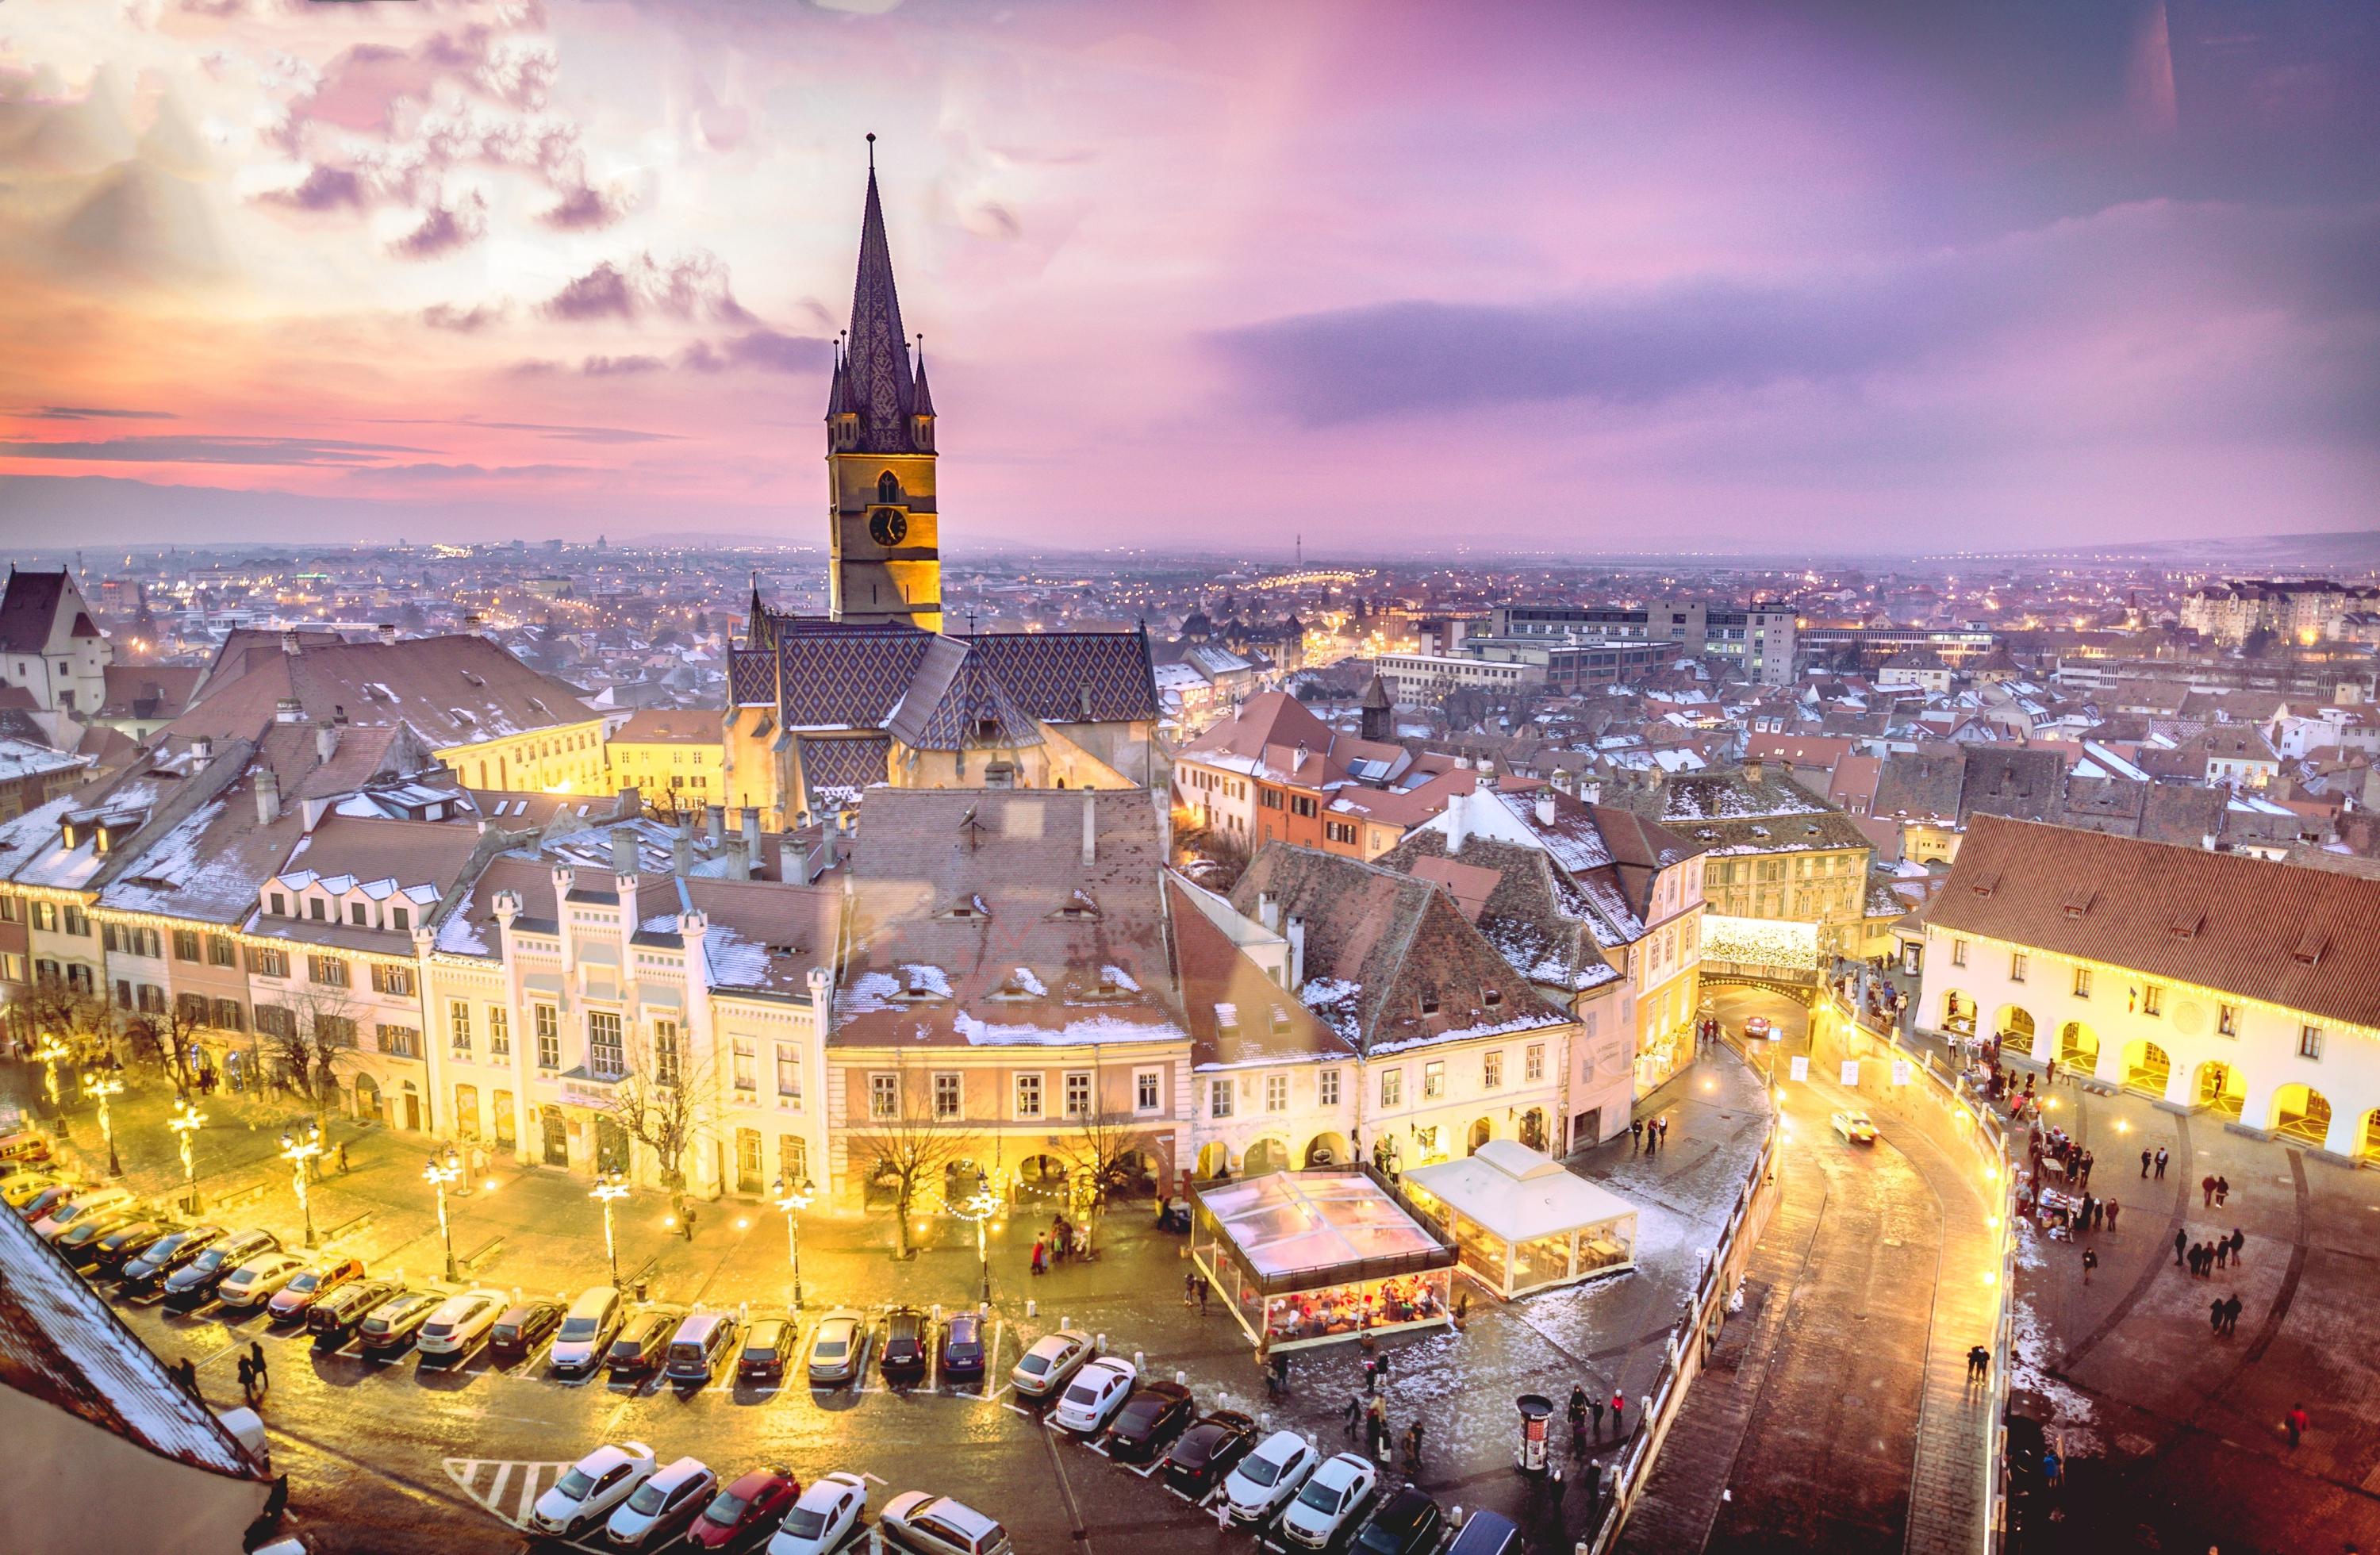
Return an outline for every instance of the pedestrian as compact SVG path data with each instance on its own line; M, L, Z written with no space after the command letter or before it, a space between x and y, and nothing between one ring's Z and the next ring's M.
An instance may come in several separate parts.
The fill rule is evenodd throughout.
M1632 1154L1641 1151L1643 1145L1644 1125L1641 1120L1632 1120L1630 1130L1632 1136Z
M269 1379L266 1356L260 1341L251 1341L249 1357L261 1394L269 1390Z
M194 1399L200 1397L194 1362L186 1356L180 1361L176 1374L184 1390Z
M2218 1175L2216 1180L2214 1203L2217 1206L2223 1205L2228 1197L2229 1186L2227 1177Z
M2294 1403L2286 1419L2289 1447L2295 1450L2301 1443L2302 1434L2311 1421L2302 1403Z
M1043 1274L1046 1267L1047 1252L1045 1241L1038 1235L1031 1253L1031 1273L1037 1277Z
M1670 1128L1670 1121L1665 1117L1659 1122L1660 1135L1662 1145L1666 1149L1667 1137Z
M2095 1199L2085 1191L2082 1201L2079 1229L2087 1232L2095 1223Z
M687 1206L681 1218L681 1231L682 1240L690 1244L694 1233L696 1216L693 1207Z
M2203 1201L2204 1207L2212 1208L2216 1185L2216 1178L2211 1173L2204 1178L2202 1183Z
M1585 1486L1590 1526L1600 1506L1602 1485L1602 1465L1600 1460L1591 1460L1579 1477Z
M2244 1305L2235 1292L2224 1302L2224 1332L2228 1333L2234 1332Z
M2218 1269L2228 1269L2229 1260L2230 1245L2228 1237L2218 1239L2215 1245L2215 1267Z
M2218 1297L2214 1299L2210 1305L2210 1324L2212 1331L2218 1336L2224 1332L2223 1325L2226 1307L2224 1300Z
M2120 1206L2119 1201L2111 1198L2106 1201L2104 1208L2104 1218L2107 1230L2112 1234L2117 1230L2117 1222Z
M1417 1417L1409 1425L1404 1440L1404 1452L1408 1476L1417 1477L1420 1471L1424 1427L1421 1419Z
M2043 1452L2042 1468L2046 1487L2052 1489L2058 1489L2062 1484L2062 1462L2059 1454L2054 1448Z
M2080 1154L2078 1184L2086 1186L2095 1163L2095 1153L2085 1148Z
M1374 1359L1375 1376L1378 1385L1384 1391L1389 1382L1390 1362L1388 1353L1383 1351L1377 1354Z
M2144 1148L2141 1153L2141 1176L2145 1180L2149 1175L2153 1161L2153 1154L2151 1150Z
M2185 1250L2188 1245L2186 1233L2180 1230L2177 1230L2174 1236L2174 1259L2176 1267L2183 1267Z
M1350 1440L1354 1440L1358 1427L1364 1417L1365 1410L1362 1395L1351 1393L1345 1412L1344 1433Z
M2165 1179L2169 1158L2168 1150L2161 1146L2155 1152L2154 1175L2156 1180Z
M1195 1268L1185 1271L1184 1282L1184 1303L1186 1308L1196 1304L1198 1275Z
M1606 1409L1606 1403L1598 1397L1590 1402L1594 1432L1596 1440L1600 1440L1603 1433L1603 1418Z
M2235 1267L2242 1263L2245 1239L2243 1231L2236 1226L2228 1238L2232 1252L2232 1260Z
M2092 1272L2095 1270L2098 1261L2095 1249L2086 1248L2082 1251L2082 1261L2083 1275L2083 1282L2087 1287L2091 1282Z
M1626 1436L1622 1424L1624 1413L1624 1395L1616 1388L1610 1402L1613 1433L1616 1439Z
M1982 1343L1972 1345L1967 1357L1968 1364L1967 1376L1971 1382L1983 1380L1987 1375L1990 1357L1990 1351Z
M1199 1276L1196 1284L1196 1290L1199 1314L1203 1318L1208 1315L1210 1282L1203 1276Z
M253 1407L255 1402L255 1391L252 1367L246 1356L242 1355L237 1359L236 1370L241 1391L244 1404Z

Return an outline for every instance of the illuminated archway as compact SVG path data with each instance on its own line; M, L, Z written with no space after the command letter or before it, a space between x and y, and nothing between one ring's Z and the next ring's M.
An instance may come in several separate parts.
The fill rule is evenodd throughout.
M2283 1087L2275 1096L2271 1126L2274 1133L2319 1147L2326 1143L2332 1116L2331 1105L2322 1094L2301 1083Z
M2237 1066L2220 1061L2207 1061L2199 1066L2193 1094L2195 1106L2235 1121L2240 1119L2243 1111L2245 1096L2244 1081Z
M1321 1167L1350 1164L1354 1159L1346 1138L1337 1132L1326 1132L1316 1135L1308 1142L1304 1152L1304 1164L1307 1167Z
M1998 1017L1998 1033L2003 1055L2032 1056L2036 1032L2035 1019L2027 1009L2017 1005L2002 1006Z
M1493 1138L1493 1126L1490 1121L1483 1116L1473 1123L1467 1134L1465 1155L1475 1153L1483 1146Z
M2061 1027L2058 1061L2070 1068L2095 1071L2099 1051L2099 1042L2096 1033L2084 1023L2070 1021Z
M2122 1055L2123 1086L2160 1097L2164 1095L2170 1077L2171 1063L2166 1051L2155 1042L2136 1040L2127 1045Z
M2380 1162L2380 1109L2374 1109L2365 1114L2359 1140L2359 1159L2368 1161Z
M1250 1178L1290 1169L1291 1162L1287 1146L1278 1139L1268 1137L1255 1141L1245 1151L1243 1160L1243 1175Z

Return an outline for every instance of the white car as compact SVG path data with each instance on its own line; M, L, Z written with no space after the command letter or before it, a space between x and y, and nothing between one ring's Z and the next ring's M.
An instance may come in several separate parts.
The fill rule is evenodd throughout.
M1280 1530L1284 1541L1307 1549L1325 1549L1369 1501L1378 1486L1378 1472L1371 1462L1355 1453L1341 1453L1324 1462L1306 1481L1282 1516Z
M63 1200L34 1223L33 1230L44 1240L53 1242L78 1220L100 1210L134 1202L132 1194L121 1186L104 1186L91 1189Z
M1854 1108L1832 1112L1829 1125L1849 1143L1874 1146L1877 1141L1877 1130L1866 1113Z
M613 1547L625 1549L655 1549L675 1540L717 1489L717 1476L700 1461L686 1455L651 1474L609 1518L605 1529L607 1539Z
M1234 1467L1222 1485L1223 1498L1234 1523L1254 1524L1264 1522L1295 1493L1315 1470L1319 1456L1316 1449L1292 1430L1277 1430Z
M911 1491L897 1495L884 1507L882 1527L904 1547L929 1555L1013 1555L1013 1546L1003 1527L990 1517L948 1497L934 1497L926 1492Z
M468 1353L488 1332L511 1302L508 1293L491 1289L479 1289L448 1298L425 1320L417 1337L417 1351L425 1356L458 1356Z
M1125 1400L1137 1379L1135 1369L1130 1362L1111 1355L1085 1365L1066 1389L1052 1416L1059 1427L1087 1436L1099 1432Z
M532 1532L569 1538L600 1521L635 1492L656 1470L653 1450L640 1442L602 1446L580 1460L536 1501L529 1521Z
M276 1251L259 1256L239 1266L218 1284L214 1294L225 1308L252 1308L268 1301L308 1267L304 1260L291 1254Z
M1011 1382L1020 1396L1045 1399L1054 1395L1095 1355L1095 1346L1090 1335L1075 1330L1062 1330L1042 1337L1031 1346L1012 1370Z
M766 1546L765 1555L826 1555L856 1530L866 1505L868 1491L863 1479L848 1473L833 1472L819 1477L803 1492Z

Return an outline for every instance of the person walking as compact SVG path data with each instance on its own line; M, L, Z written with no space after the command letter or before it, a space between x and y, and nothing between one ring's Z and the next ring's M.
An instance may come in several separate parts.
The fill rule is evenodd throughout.
M1210 1282L1202 1274L1196 1280L1196 1295L1199 1313L1202 1318L1208 1315L1209 1294L1211 1288Z
M683 1241L690 1244L694 1233L696 1216L692 1207L688 1206L680 1218L680 1229Z
M2204 1178L2202 1184L2203 1206L2209 1209L2213 1206L2216 1184L2216 1178L2211 1173Z
M2092 1275L2097 1265L2098 1260L2095 1249L2086 1247L2082 1254L2082 1281L2087 1287L2092 1282Z
M2043 1452L2042 1470L2046 1488L2055 1490L2062 1487L2062 1462L2059 1453L2053 1448Z
M2104 1208L2104 1217L2106 1228L2111 1234L2115 1233L2120 1206L2119 1201L2111 1197L2106 1201Z
M1991 1357L1989 1350L1982 1343L1972 1345L1967 1357L1967 1378L1970 1382L1980 1382L1986 1379Z
M348 1154L348 1147L346 1142L342 1142L337 1146L336 1154L337 1172L342 1175L349 1174L350 1167Z
M2232 1262L2236 1269L2243 1260L2245 1238L2243 1230L2236 1226L2228 1239L2232 1250Z
M2189 1244L2185 1231L2177 1230L2174 1236L2174 1261L2176 1267L2183 1267L2185 1251Z
M1598 1396L1590 1401L1589 1406L1591 1410L1595 1439L1600 1441L1603 1432L1603 1417L1607 1407L1603 1400Z
M2144 1180L2149 1176L2153 1161L2153 1152L2149 1149L2144 1148L2141 1153L2141 1175Z
M2224 1300L2218 1296L2210 1303L2210 1326L2214 1334L2220 1336L2224 1331L2224 1318L2226 1307Z
M2217 1239L2214 1246L2215 1265L2216 1269L2227 1269L2229 1261L2230 1247L2228 1237Z
M260 1401L269 1392L270 1382L266 1356L260 1341L252 1341L249 1356Z
M2077 1185L2087 1187L2090 1176L2095 1163L2095 1153L2085 1148L2079 1155Z
M1043 1238L1038 1236L1032 1248L1030 1266L1032 1275L1038 1277L1045 1272L1047 1258L1046 1244Z
M2155 1152L2154 1175L2155 1180L2163 1180L2166 1176L2169 1157L2168 1149L2161 1146Z
M1642 1120L1632 1120L1630 1130L1632 1136L1632 1154L1640 1153L1643 1148L1644 1124Z
M1195 1268L1185 1271L1184 1282L1184 1304L1186 1308L1196 1305L1199 1276Z
M1420 1471L1424 1431L1422 1420L1417 1416L1408 1427L1403 1444L1406 1471L1409 1476L1417 1478Z
M2236 1327L2243 1307L2242 1300L2235 1293L2225 1300L2223 1320L2225 1333L2236 1332Z
M1612 1417L1612 1428L1615 1439L1624 1439L1626 1433L1623 1427L1624 1406L1624 1396L1616 1386L1609 1405Z
M2302 1403L2294 1403L2286 1418L2289 1444L2293 1450L2300 1446L2303 1433L2310 1424L2309 1416Z
M2228 1197L2229 1184L2226 1176L2218 1175L2215 1183L2214 1204L2218 1207L2222 1206Z
M1365 1415L1364 1400L1360 1394L1351 1393L1345 1411L1344 1433L1349 1440L1354 1440Z

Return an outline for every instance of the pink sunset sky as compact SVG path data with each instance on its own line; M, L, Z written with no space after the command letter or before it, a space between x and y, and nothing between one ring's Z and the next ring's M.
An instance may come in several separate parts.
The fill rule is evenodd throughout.
M1968 6L1670 0L1659 5L655 0L311 4L299 0L11 0L0 8L0 546L173 540L821 535L827 345L846 313L871 129L907 325L924 335L941 420L946 545L1163 546L1324 552L1995 547L2380 528L2380 21L2360 4L2002 0Z

